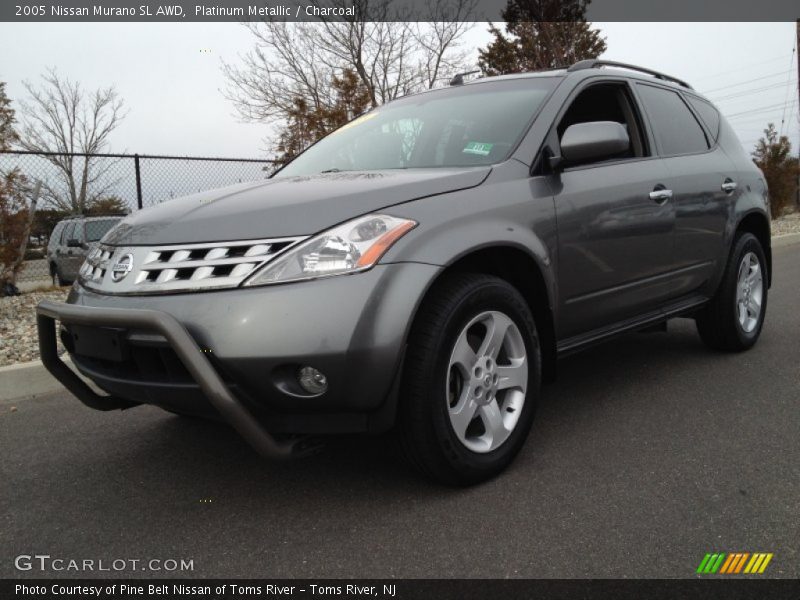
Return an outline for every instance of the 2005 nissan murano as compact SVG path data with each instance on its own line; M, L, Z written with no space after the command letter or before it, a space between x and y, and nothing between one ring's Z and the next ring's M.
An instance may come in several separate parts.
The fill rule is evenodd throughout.
M679 79L630 65L591 60L558 70L477 80L402 98L361 116L318 142L268 179L178 199L134 213L110 231L86 260L66 304L43 302L37 307L40 345L44 364L86 405L103 411L150 403L180 414L214 416L231 424L258 452L270 457L301 455L316 449L321 434L394 431L408 459L428 476L450 484L472 484L497 474L514 459L531 428L541 382L554 376L556 358L625 331L654 327L675 316L694 317L702 341L718 350L743 351L757 342L764 320L772 264L766 182L716 108ZM55 341L58 333L79 372L108 394L97 394L59 358Z

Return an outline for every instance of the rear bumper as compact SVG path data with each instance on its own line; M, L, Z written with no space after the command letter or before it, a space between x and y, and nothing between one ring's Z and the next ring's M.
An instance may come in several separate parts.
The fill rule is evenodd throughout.
M405 340L417 304L439 269L430 265L407 263L380 266L361 274L279 286L160 296L104 296L75 285L66 305L43 303L39 308L40 343L44 364L74 394L93 409L125 408L145 402L177 411L218 416L233 425L258 451L271 457L293 451L275 443L275 433L312 434L382 431L393 424L396 391ZM56 319L68 330L79 326L122 329L131 346L131 366L151 365L155 356L165 358L161 373L149 368L140 370L87 357L67 344L76 367L110 396L97 396L56 354ZM326 374L330 388L322 395L310 397L287 385L294 379L299 365L312 365ZM147 349L151 356L138 356Z

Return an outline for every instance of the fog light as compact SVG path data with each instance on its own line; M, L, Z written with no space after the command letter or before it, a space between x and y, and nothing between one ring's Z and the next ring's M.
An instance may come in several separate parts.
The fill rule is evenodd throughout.
M328 385L326 376L317 369L310 366L305 366L300 369L298 373L298 382L303 389L310 394L317 395L324 393L327 389Z

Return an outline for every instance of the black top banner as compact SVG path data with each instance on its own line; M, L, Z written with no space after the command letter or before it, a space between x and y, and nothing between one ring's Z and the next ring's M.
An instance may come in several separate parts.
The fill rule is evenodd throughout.
M270 19L277 21L345 21L349 20L382 21L502 21L501 12L506 4L506 0L446 0L439 2L424 0L251 0L217 1L179 0L168 3L149 0L69 0L54 1L35 0L4 0L0 5L0 22L214 22L227 21L236 22ZM795 0L643 0L530 0L532 20L551 21L571 21L570 15L585 7L585 16L589 21L650 22L709 22L794 21L800 18L800 2ZM678 40L655 40L668 51L670 45Z

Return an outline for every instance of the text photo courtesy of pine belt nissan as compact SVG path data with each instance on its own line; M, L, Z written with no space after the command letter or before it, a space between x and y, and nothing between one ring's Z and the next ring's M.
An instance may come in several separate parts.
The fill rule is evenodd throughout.
M657 326L674 317L692 317L705 344L720 351L744 351L756 343L764 323L771 272L770 225L765 181L718 110L683 81L648 69L593 59L560 70L480 79L401 98L361 116L315 144L268 179L172 200L127 216L89 253L65 304L42 302L38 308L40 349L45 366L83 403L100 411L152 404L179 414L215 417L228 423L261 454L274 459L311 453L330 434L392 432L408 458L424 475L448 484L474 484L502 472L524 444L533 420L541 383L555 377L557 358L623 332ZM58 357L57 335L70 354L74 368L106 393L98 394Z

